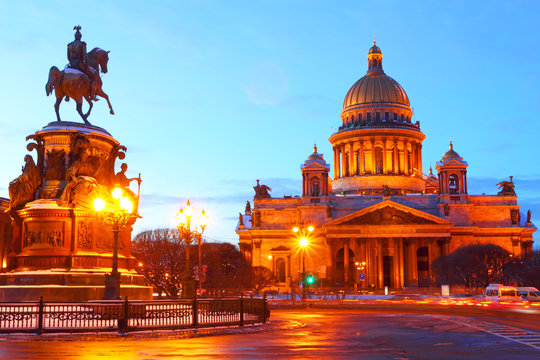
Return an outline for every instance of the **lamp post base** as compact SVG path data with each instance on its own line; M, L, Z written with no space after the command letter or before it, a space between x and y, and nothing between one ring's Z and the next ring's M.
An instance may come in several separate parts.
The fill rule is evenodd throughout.
M187 299L191 299L195 298L195 291L196 287L195 280L191 279L186 279L188 280L183 280L182 287L182 293L181 298Z
M120 273L113 273L109 274L105 274L105 291L104 295L103 300L121 300L120 293Z

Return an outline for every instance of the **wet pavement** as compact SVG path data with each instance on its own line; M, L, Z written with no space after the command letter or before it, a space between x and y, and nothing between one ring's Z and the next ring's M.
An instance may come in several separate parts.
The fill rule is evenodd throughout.
M478 320L471 317L440 316L424 314L383 312L375 310L363 311L352 309L297 309L272 310L270 325L228 329L153 333L136 333L125 335L32 335L0 337L0 359L98 359L113 358L117 360L140 359L223 358L232 359L355 359L527 359L540 359L540 351L531 346L474 327L477 320L485 327L491 324L497 329L497 318L484 318Z

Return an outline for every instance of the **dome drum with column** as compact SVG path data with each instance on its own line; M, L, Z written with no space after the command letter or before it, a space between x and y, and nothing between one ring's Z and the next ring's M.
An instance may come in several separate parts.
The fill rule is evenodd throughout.
M420 131L419 123L411 124L412 113L408 96L402 87L393 79L385 74L382 68L382 53L379 47L374 43L368 54L368 72L351 87L345 98L341 117L344 123L330 138L334 151L334 180L332 186L333 193L354 194L374 194L382 192L383 185L389 187L392 192L398 194L422 192L426 189L422 174L422 142L426 136Z

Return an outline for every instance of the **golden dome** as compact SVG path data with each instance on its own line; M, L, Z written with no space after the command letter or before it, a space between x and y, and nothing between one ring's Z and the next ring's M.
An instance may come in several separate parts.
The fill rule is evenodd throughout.
M343 105L343 112L352 107L357 107L360 105L367 105L388 103L389 105L394 104L400 105L410 109L410 103L407 95L404 89L392 78L386 75L382 67L382 59L383 55L379 47L373 41L373 46L369 49L368 56L368 70L365 76L360 79L351 87L346 96Z
M360 79L351 87L346 96L343 105L343 110L355 106L376 103L391 103L403 105L410 107L410 103L407 94L397 81L383 73L376 74L368 74Z
M306 161L317 161L321 162L322 161L325 165L326 163L322 155L317 152L317 147L318 146L314 145L313 152L311 155L309 155Z
M455 159L462 159L458 153L453 150L453 145L451 141L450 140L449 149L442 157L443 160L448 159L454 158Z

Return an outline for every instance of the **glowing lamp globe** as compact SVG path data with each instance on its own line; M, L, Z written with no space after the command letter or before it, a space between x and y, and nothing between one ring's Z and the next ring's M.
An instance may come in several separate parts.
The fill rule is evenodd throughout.
M112 197L117 200L121 199L123 195L123 192L121 188L114 188L112 191Z
M179 226L183 226L186 224L187 220L186 216L183 211L182 208L177 215L175 217L175 222L177 227Z
M199 224L203 229L208 223L208 217L205 213L204 209L203 209L200 216L199 217Z
M105 202L102 198L96 198L94 201L94 210L97 211L102 211L104 208L106 203Z
M300 246L305 247L308 245L308 239L304 237L300 239Z
M123 211L127 213L131 213L133 209L133 205L129 198L125 197L121 197L120 200L120 207Z
M190 202L188 199L187 204L183 209L183 212L187 218L191 218L191 217L193 214L193 209L191 205L190 206Z

